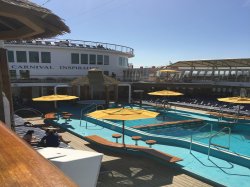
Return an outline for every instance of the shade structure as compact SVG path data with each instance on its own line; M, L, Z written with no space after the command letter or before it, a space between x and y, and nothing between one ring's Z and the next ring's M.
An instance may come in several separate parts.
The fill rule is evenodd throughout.
M46 95L48 96L37 97L39 98L34 98L31 100L36 101L60 101L71 100L79 98L75 96L65 95Z
M239 104L250 104L250 98L244 97L227 97L225 98L217 98L218 101L226 102L230 103Z
M183 95L183 93L167 90L162 90L160 91L151 92L147 93L150 95L161 96L179 96Z
M122 120L123 122L123 128L122 126L123 132L122 131L123 136L123 144L125 143L124 140L125 121L128 120L136 120L141 119L152 118L156 117L159 113L141 109L123 108L114 108L112 109L100 110L87 114L88 117L90 117L98 119L118 120Z
M85 76L79 77L73 80L70 84L74 86L80 86L91 85L91 78L93 77L91 77L87 75L88 76ZM104 85L118 85L119 83L120 82L115 79L106 75L102 74L102 79L100 80L102 80ZM95 76L94 78L96 78ZM99 79L98 81L100 81Z

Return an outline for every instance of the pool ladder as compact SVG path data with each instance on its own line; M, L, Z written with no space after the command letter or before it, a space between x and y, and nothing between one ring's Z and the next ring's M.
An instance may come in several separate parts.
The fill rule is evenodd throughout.
M225 127L220 130L220 131L215 134L211 136L210 136L209 141L208 156L208 160L210 156L211 145L212 146L218 147L229 150L230 148L231 131L231 128L229 127ZM228 130L228 146L225 146L217 144L212 143L212 139L225 131L226 130Z
M103 105L94 104L90 104L92 105L85 107L81 109L81 113L80 124L81 127L81 124L84 114L83 112L86 111L85 114L87 114L93 111L94 109L94 111L98 110L98 108L104 109ZM87 119L86 121L86 125L85 126L87 130ZM87 111L85 110L88 109Z
M191 134L190 143L190 154L192 150L193 138L194 133L199 131L205 127L210 126L210 136L211 138L213 128L213 124L208 123L204 125L199 128L194 132Z

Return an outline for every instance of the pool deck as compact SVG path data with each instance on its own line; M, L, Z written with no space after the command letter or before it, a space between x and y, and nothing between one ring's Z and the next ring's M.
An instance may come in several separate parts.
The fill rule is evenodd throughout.
M213 185L207 183L188 174L184 171L180 169L176 168L168 167L160 163L150 159L139 156L134 156L127 154L114 153L93 145L74 135L68 132L60 132L64 139L72 141L68 144L75 149L90 151L95 151L104 153L102 164L108 172L105 172L99 176L97 187L107 187L133 186L154 187L164 186L185 187L208 187Z

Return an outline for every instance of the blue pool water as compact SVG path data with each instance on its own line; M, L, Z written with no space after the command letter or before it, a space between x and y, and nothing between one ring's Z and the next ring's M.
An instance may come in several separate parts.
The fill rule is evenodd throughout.
M211 136L216 135L211 139L211 143L226 147L228 147L231 152L250 157L250 125L230 124L221 124L214 122L213 125L213 129L211 132L211 127L208 125L200 130L196 130L202 126L203 125L183 125L172 127L164 127L166 128L147 130L146 132L153 134L157 134L184 138L190 140L192 134L193 136L193 141L199 142L207 145L209 144L209 140ZM225 127L229 127L231 130L231 134L230 136L227 129L226 129L222 132L218 134L219 131ZM216 147L222 149L224 148L218 147ZM208 123L210 122L205 122Z

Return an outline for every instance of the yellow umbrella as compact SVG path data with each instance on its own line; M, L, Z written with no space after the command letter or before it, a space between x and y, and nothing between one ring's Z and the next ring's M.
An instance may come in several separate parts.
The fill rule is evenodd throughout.
M239 117L240 109L240 104L250 104L250 98L244 97L229 97L225 98L217 98L218 101L231 103L238 104L239 104L238 111L238 115Z
M183 93L167 90L163 90L161 91L152 92L148 93L149 95L160 96L166 96L164 97L169 96L180 96L185 94L181 94ZM164 102L164 110L165 108L165 100Z
M46 95L48 96L44 96L31 99L34 101L58 101L71 100L76 99L79 97L67 95Z
M167 90L163 90L161 91L157 91L148 93L149 95L162 96L179 96L183 95L183 93Z
M139 109L125 108L112 108L114 109L98 110L93 112L86 115L89 117L100 119L118 120L122 120L122 126L123 132L122 130L123 138L123 143L124 145L124 140L125 120L136 120L141 119L152 118L156 117L159 113L146 110Z
M170 73L178 73L180 71L169 69L161 69L163 70L159 70L159 72Z
M250 104L250 98L244 97L229 97L225 98L217 98L218 101L233 103L238 104Z

